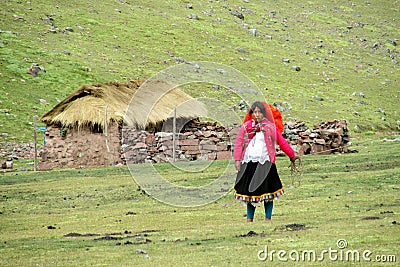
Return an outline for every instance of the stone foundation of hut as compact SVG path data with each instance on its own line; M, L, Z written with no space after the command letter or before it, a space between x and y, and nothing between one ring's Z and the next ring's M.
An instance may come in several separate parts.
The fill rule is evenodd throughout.
M101 130L82 128L63 129L54 125L47 127L45 134L45 144L41 153L41 161L38 169L47 169L69 167L88 167L111 166L141 163L154 163L176 161L211 160L224 160L232 158L233 148L239 126L224 127L212 122L201 122L197 120L192 120L181 127L179 133L175 133L175 139L172 132L151 132L121 125L114 123L108 125L107 133ZM350 139L347 127L346 121L342 120L317 123L312 130L307 127L304 122L286 123L283 135L299 155L314 154L346 153L350 144ZM283 153L277 149L278 155Z

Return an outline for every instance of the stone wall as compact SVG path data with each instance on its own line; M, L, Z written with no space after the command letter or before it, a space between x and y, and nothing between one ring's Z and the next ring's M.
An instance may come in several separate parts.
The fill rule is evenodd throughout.
M123 162L120 156L120 133L118 124L113 123L108 126L108 131L109 133L107 139L104 133L95 133L88 128L84 127L80 129L76 128L68 129L64 133L59 127L52 125L47 127L45 134L45 140L46 142L40 155L42 159L39 163L39 169L46 169L68 167L76 167L107 166L119 164L122 164Z
M215 123L192 120L184 126L180 133L176 134L175 147L175 161L205 160L224 159L231 158L233 144L235 137L235 131L230 128L226 129L225 127L219 126ZM145 131L140 131L133 127L124 127L122 130L122 149L123 159L129 164L147 162L155 163L172 161L174 159L173 154L173 134L170 132L160 132L152 134Z
M44 145L39 155L42 159L39 163L39 169L46 169L68 167L88 167L151 162L151 163L166 162L173 159L173 137L171 132L164 132L150 133L146 131L139 130L134 127L121 127L115 123L108 125L108 149L105 134L101 132L96 133L87 128L77 129L68 129L63 137L59 127L53 125L47 127L45 134L46 145ZM201 122L194 120L187 123L176 136L175 160L180 161L226 159L231 159L234 143L239 127L223 127L211 122ZM314 129L309 129L304 121L285 123L284 136L300 155L313 154L346 153L350 144L350 139L346 120L332 120L314 125ZM22 158L33 158L33 144L22 147L16 145L13 149L5 146L0 148L3 158L13 155L13 159ZM284 153L278 150L278 156Z
M34 158L34 143L21 143L1 142L0 145L0 159L10 158L15 159L25 159ZM42 143L41 143L37 145L37 151L41 152ZM38 138L38 141L42 142L44 138Z
M239 127L234 127L226 128L210 122L201 122L194 120L188 123L183 127L182 132L176 135L175 160L178 161L230 159L232 155L234 144ZM285 123L284 128L283 136L289 142L299 155L314 154L347 153L350 140L347 124L345 120L335 120L317 123L312 130L307 127L305 122ZM123 128L123 134L124 139L122 147L123 158L128 164L135 163L149 162L154 163L172 161L173 157L173 133L161 132L153 134L143 131L138 131L133 128ZM278 156L282 156L284 153L277 148Z
M292 123L291 122L285 123L283 135L289 142L293 146L297 148L299 155L312 154L327 154L340 152L341 153L347 153L350 142L350 138L346 120L333 120L331 121L326 121L315 124L313 130L309 129L303 121Z

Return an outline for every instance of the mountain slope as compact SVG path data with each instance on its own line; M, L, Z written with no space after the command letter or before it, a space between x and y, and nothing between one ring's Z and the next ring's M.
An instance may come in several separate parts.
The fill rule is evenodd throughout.
M147 79L165 69L183 62L204 61L217 62L234 68L246 75L261 89L267 101L281 103L286 108L283 112L284 120L304 120L311 124L323 120L342 118L348 121L351 130L367 131L374 130L393 130L398 127L399 115L397 109L399 98L399 49L400 37L398 1L306 1L176 1L69 1L63 4L40 0L31 2L19 1L2 1L0 23L0 141L28 141L32 139L32 122L35 115L40 117L60 101L84 84L88 84L135 79ZM205 96L217 99L231 106L237 105L240 99L227 89L215 87L210 84L194 84L185 86L184 90L194 97ZM36 77L26 72L33 64L37 64L46 71L39 71Z

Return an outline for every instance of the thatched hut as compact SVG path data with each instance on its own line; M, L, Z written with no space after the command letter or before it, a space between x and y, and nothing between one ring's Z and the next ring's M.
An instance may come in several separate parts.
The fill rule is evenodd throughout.
M145 130L155 130L162 123L170 119L175 106L179 106L179 111L175 117L183 119L204 116L206 108L200 103L195 101L188 95L176 88L168 91L155 103L151 95L157 95L160 88L173 88L164 82L153 82L153 87L146 92L147 98L139 99L141 105L149 105L153 107L149 114L142 113L139 107L129 112L129 118L125 117L128 111L132 109L131 100L142 84L141 80L127 82L110 82L102 84L84 85L76 91L59 103L42 117L41 121L46 124L45 143L41 156L42 160L39 164L39 168L44 169L63 167L98 166L107 166L119 164L123 164L123 157L121 148L122 128L128 126L138 131ZM143 124L143 118L147 118Z

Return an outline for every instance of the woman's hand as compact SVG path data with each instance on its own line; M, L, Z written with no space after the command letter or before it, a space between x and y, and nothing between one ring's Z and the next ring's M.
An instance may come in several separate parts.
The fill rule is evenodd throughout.
M293 164L297 159L300 159L300 157L296 155L297 156L295 156L291 158L290 159L290 160Z
M238 161L235 161L235 167L238 172L240 169L240 161L236 160Z

